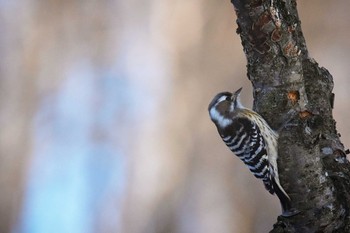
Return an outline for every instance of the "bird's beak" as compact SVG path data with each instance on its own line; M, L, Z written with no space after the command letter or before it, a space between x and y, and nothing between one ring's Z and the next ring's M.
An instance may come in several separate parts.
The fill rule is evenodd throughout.
M234 92L233 91L232 98L232 99L236 99L237 97L238 96L239 96L242 89L242 87L240 88Z

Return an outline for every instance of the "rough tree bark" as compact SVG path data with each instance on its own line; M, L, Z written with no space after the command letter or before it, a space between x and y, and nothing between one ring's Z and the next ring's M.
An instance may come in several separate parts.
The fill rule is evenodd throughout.
M252 83L254 91L254 110L260 113L275 129L279 129L279 167L281 183L292 199L293 206L299 210L299 214L289 218L279 217L271 232L275 233L280 232L350 232L349 214L350 200L350 168L343 145L340 141L332 114L332 108L334 99L333 88L333 79L331 75L325 68L321 67L309 56L301 28L295 0L231 0L237 15L238 33L241 37L243 48L247 58L248 77Z

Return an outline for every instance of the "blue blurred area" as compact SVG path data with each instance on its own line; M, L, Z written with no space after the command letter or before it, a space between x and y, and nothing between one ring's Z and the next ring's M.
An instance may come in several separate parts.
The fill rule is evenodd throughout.
M34 143L34 153L30 169L25 193L24 208L18 232L27 233L87 233L96 231L95 220L101 218L102 212L111 212L116 214L112 217L114 222L118 222L118 203L110 201L110 194L115 201L123 190L125 183L126 163L123 151L117 142L118 125L124 123L120 114L123 101L128 101L126 89L127 85L121 76L112 72L107 72L99 78L96 71L92 70L88 62L74 65L61 86L56 93L51 93L43 98L36 115L33 125Z

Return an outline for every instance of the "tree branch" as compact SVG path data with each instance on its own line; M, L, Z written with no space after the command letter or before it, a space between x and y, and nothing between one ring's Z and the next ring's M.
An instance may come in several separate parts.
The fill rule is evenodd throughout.
M333 85L333 78L325 68L320 68L314 60L309 58L305 40L302 33L295 0L231 0L235 8L238 27L237 32L240 36L247 59L248 77L252 83L254 91L254 110L258 112L276 129L280 129L279 148L279 171L282 185L290 196L294 207L302 212L298 215L288 218L279 217L271 232L349 232L349 215L350 197L348 193L350 189L350 174L349 163L346 159L344 148L337 133L332 113L334 97L332 93Z

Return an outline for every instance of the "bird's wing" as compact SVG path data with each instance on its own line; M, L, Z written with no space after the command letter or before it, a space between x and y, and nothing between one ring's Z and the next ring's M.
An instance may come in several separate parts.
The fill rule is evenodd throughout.
M269 163L268 156L266 148L266 144L258 126L252 121L246 118L238 117L233 119L233 122L220 133L223 140L233 153L235 153L248 167L255 177L262 179L266 189L272 194L274 193L274 187L272 182L271 171L272 171Z

